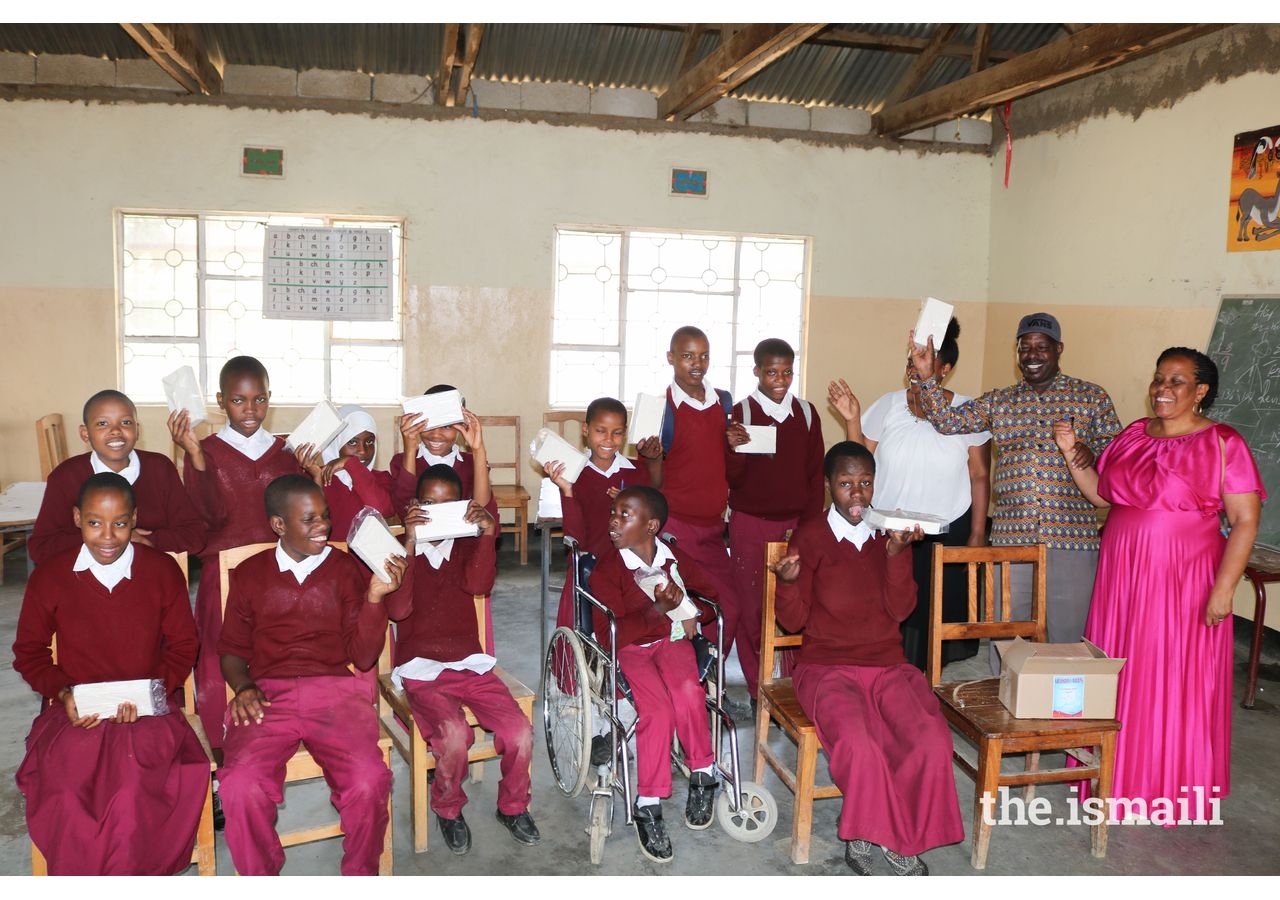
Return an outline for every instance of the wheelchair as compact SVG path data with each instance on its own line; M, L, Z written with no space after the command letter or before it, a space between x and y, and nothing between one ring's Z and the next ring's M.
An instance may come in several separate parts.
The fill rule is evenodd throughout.
M616 659L616 623L612 612L593 596L587 587L595 559L566 537L569 554L568 578L573 582L575 627L556 627L545 651L543 712L546 746L554 776L560 790L569 797L581 795L593 774L588 827L591 863L602 862L605 842L612 832L616 800L621 797L626 826L633 826L632 742L637 720L628 685ZM761 785L742 780L735 723L724 707L723 639L718 637L713 669L706 679L708 712L716 769L725 782L716 797L716 817L725 831L735 840L751 843L767 839L777 823L777 804L770 792ZM607 648L595 637L591 612L599 611L608 623L609 639ZM723 617L717 603L691 594L692 601L715 614L718 636L723 633ZM688 776L677 741L672 748L673 764ZM596 721L607 727L607 734L596 735Z

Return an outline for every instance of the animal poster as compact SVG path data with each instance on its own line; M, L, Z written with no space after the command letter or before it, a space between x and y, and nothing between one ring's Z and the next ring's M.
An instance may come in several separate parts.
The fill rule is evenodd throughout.
M263 317L267 319L305 319L387 321L392 318L392 235L390 229L286 226L271 226L266 229L264 256L267 265L264 279Z
M1235 135L1231 166L1227 251L1232 252L1280 249L1280 125Z

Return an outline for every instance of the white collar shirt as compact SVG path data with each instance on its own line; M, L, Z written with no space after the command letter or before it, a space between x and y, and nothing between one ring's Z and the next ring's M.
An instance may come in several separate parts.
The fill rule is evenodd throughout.
M290 572L295 578L299 585L303 584L308 576L320 566L333 549L327 545L319 554L304 557L301 561L294 561L283 548L282 543L278 541L275 553L278 569L281 573Z
M673 406L678 407L686 402L696 410L703 411L719 404L719 396L711 385L704 379L703 383L704 391L704 399L700 401L686 393L679 385L672 381L670 388Z
M859 552L867 540L874 536L874 531L866 523L861 521L855 525L850 523L833 506L828 510L827 521L837 541L843 540L852 543Z
M440 457L435 456L428 451L425 444L420 444L417 455L429 465L444 464L452 467L464 457L461 452L455 445L448 454Z
M613 460L608 470L602 470L592 462L589 457L586 465L606 478L610 477L614 474L622 470L634 470L635 468L631 461L620 453L615 453Z
M139 456L136 450L132 450L125 468L116 473L125 478L131 485L135 484L141 470ZM115 472L108 465L103 462L96 451L91 451L90 460L92 471L96 474L107 472Z
M87 545L82 544L80 552L73 566L73 571L79 572L87 569L110 593L121 580L131 577L131 566L134 556L133 544L131 542L117 560L105 565L95 561Z
M423 542L415 544L415 554L426 558L427 562L435 569L440 569L444 563L450 559L456 538L449 538L438 542Z
M751 395L766 414L776 422L781 423L792 415L792 396L789 392L781 403L775 403L757 388Z
M227 423L218 433L219 438L250 459L255 461L261 458L273 445L276 437L262 426L249 437L242 436Z

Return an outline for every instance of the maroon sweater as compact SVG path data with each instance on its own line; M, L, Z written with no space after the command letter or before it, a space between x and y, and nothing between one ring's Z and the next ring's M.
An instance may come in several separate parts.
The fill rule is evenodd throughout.
M777 452L770 455L738 453L731 446L727 451L726 462L729 487L729 506L733 511L771 520L798 518L803 519L822 513L825 496L824 461L825 449L818 412L806 401L791 397L792 414L780 424L766 414L755 398L748 397L733 407L731 417L734 422L744 422L744 406L750 405L752 426L771 425L776 429ZM801 403L811 407L811 422L806 426Z
M495 537L483 534L474 539L456 539L449 559L438 569L433 568L424 556L414 555L401 588L386 599L387 613L397 623L394 665L399 666L417 657L442 662L453 662L484 651L479 638L474 599L475 595L487 595L492 590L496 575Z
M599 558L613 549L607 533L612 502L607 490L651 484L648 467L644 459L631 459L634 469L620 469L607 478L589 466L585 467L572 487L573 497L562 497L563 525L564 533L578 542L582 549Z
M382 471L372 471L358 463L349 463L343 468L352 478L352 488L338 479L337 472L329 485L323 489L331 519L331 538L336 541L348 541L350 528L356 516L364 506L374 507L384 518L397 516L391 495L393 484L390 473Z
M135 543L131 574L109 592L90 571L73 572L79 548L55 555L35 570L28 581L17 624L13 667L40 695L53 700L64 687L78 684L137 679L163 679L169 692L181 687L195 663L197 641L186 582L177 564L165 553ZM54 664L50 647L53 634L58 635L58 663Z
M787 631L805 633L797 663L820 665L891 666L906 663L899 626L916 605L916 591L909 548L890 558L886 553L887 536L882 533L864 543L861 552L850 542L836 540L825 517L812 518L799 525L787 551L800 557L801 573L795 584L778 584L776 599L777 619Z
M293 573L279 571L273 547L245 560L231 572L229 594L217 650L219 655L236 655L246 660L254 679L349 675L348 663L366 671L376 663L385 639L388 619L385 603L370 603L365 599L370 581L367 572L342 550L332 549L324 562L299 585Z
M402 517L409 504L417 499L417 481L427 464L425 460L418 458L415 473L409 474L404 467L404 453L396 453L392 458L389 465L389 474L393 482L392 499L396 513ZM474 495L474 482L475 478L474 459L471 454L461 452L453 467L462 482L462 491L460 499L471 499ZM496 521L498 517L496 500L491 496L486 508Z
M136 502L137 528L151 531L150 539L156 549L163 551L199 553L205 545L207 526L187 495L174 464L167 456L137 449L141 471L133 486ZM79 548L82 543L81 531L74 523L73 512L81 486L93 473L89 452L66 459L50 473L40 510L27 544L28 555L36 565L66 550Z
M277 477L301 472L296 458L285 449L284 441L277 437L272 447L255 462L216 435L210 435L201 442L206 464L205 472L197 471L188 455L184 461L183 481L194 506L208 524L208 539L201 554L202 559L216 567L217 555L221 550L252 543L276 540L276 535L271 531L263 500L266 487Z
M675 413L672 443L664 462L662 491L668 502L670 515L692 525L711 526L722 521L728 495L725 454L727 424L719 402L700 412L686 402L674 407ZM667 389L668 404L672 404L670 388Z
M591 577L591 589L595 597L615 614L617 629L617 643L619 648L634 644L645 644L670 637L672 621L665 613L658 611L654 603L635 581L634 572L626 566L619 551L611 547L600 559ZM681 577L688 590L715 601L719 595L693 559L678 548L671 548ZM593 608L595 633L600 643L607 647L609 640L608 621L601 612ZM671 566L669 562L662 567L669 574ZM699 606L699 612L703 613L705 608Z

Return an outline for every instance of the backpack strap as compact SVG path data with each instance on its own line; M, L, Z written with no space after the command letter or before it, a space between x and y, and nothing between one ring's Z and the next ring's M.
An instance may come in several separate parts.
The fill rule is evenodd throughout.
M742 409L743 413L742 424L749 427L752 423L752 419L751 406L748 398L745 398L739 405Z

